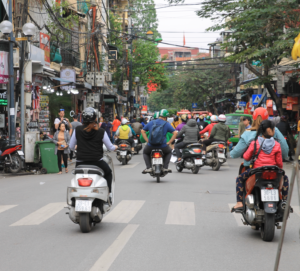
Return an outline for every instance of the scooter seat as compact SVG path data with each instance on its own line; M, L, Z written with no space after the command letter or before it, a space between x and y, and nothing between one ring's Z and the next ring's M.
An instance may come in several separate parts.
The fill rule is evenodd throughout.
M88 174L96 174L102 176L104 176L104 171L100 168L96 166L92 165L80 165L75 168L74 174L80 174L84 173L83 169L88 169Z
M191 146L199 147L203 144L197 143L193 143L191 144L190 144L186 147L193 147Z
M214 141L216 142L212 142L211 145L222 144L226 145L226 142L222 141Z

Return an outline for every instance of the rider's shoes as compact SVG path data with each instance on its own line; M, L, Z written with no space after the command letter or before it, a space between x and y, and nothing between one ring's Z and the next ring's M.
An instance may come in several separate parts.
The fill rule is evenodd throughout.
M176 159L178 160L174 163L179 163L183 160L182 159L180 160Z
M152 168L147 168L149 169L145 169L142 173L144 174L153 172L152 171Z
M206 159L205 155L202 155L202 159L205 160Z
M163 171L168 173L172 173L172 170L170 169L165 169L164 167Z

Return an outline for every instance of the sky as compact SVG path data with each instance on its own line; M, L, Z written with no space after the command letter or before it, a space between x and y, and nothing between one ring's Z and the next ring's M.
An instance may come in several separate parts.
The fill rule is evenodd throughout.
M185 33L186 46L202 48L207 49L209 48L208 43L213 42L219 37L219 33L200 33L205 31L209 27L213 25L213 22L209 19L203 19L198 17L195 12L199 7L199 5L181 6L174 7L160 8L168 5L168 1L160 0L154 0L156 5L156 9L158 21L158 30L162 36L163 42L180 45L181 47L183 44L183 33ZM201 0L186 0L183 4L197 4L201 2ZM171 47L171 45L160 44L159 47ZM200 52L209 52L206 50L201 50L200 48Z

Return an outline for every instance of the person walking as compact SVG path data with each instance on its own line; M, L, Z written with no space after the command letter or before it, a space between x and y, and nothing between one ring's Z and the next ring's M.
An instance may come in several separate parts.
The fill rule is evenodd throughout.
M52 141L55 143L55 154L57 155L58 161L59 173L57 174L62 174L62 161L61 156L63 160L65 168L65 172L68 173L68 159L67 159L69 152L70 135L66 129L66 127L64 123L60 123L59 127L54 136Z
M60 123L64 123L65 125L66 130L69 131L70 131L70 136L72 132L72 126L69 120L70 119L65 118L65 111L64 109L60 109L58 114L59 116L59 117L55 119L54 124L55 132L57 131L60 124Z
M113 127L112 125L106 117L100 128L104 129L108 135L112 143L112 127Z
M246 127L243 121L244 117L242 115L240 118L240 121L238 129L238 137L240 138L245 131Z
M72 130L71 138L73 134L75 129L79 126L83 124L82 123L78 121L78 117L79 116L75 115L73 117L73 122L71 122ZM70 156L69 161L72 162L74 152L72 151L70 151Z
M112 141L113 139L112 143L116 142L115 141L115 134L118 128L121 124L121 120L119 116L117 115L116 115L114 120L112 124L113 128L112 126L112 138L113 136Z

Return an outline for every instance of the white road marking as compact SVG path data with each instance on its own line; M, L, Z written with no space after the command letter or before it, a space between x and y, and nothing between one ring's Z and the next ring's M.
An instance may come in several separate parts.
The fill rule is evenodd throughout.
M122 165L122 169L133 168L139 164L139 162L131 164L123 166Z
M123 200L106 216L104 217L103 222L114 223L129 223L141 208L145 202L146 201L132 200Z
M172 201L169 205L168 212L165 224L182 225L195 225L195 209L194 202L176 202Z
M55 203L50 203L27 216L9 226L14 226L33 225L38 225L42 223L56 214L60 211L66 206L66 202L59 202Z
M117 238L111 245L101 256L96 262L90 270L91 271L107 271L125 246L131 237L139 226L140 225L130 224L126 226L126 227Z
M244 224L242 222L242 214L236 213L232 213L232 214L234 217L239 227L240 226L244 226ZM237 204L235 203L233 204L228 204L230 210Z
M12 208L18 206L16 205L0 205L0 213L4 212Z

